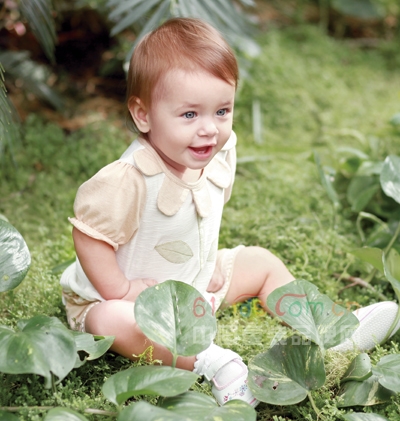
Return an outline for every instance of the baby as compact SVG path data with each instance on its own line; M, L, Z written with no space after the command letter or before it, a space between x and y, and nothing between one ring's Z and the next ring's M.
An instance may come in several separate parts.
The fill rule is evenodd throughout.
M150 344L135 322L133 309L136 298L144 289L169 279L179 280L194 286L216 308L257 296L266 309L266 298L271 291L295 279L281 260L264 248L239 246L232 249L218 249L218 238L224 204L229 200L234 182L236 158L236 136L232 129L235 94L238 82L238 66L234 53L218 31L200 19L176 18L168 21L142 39L135 49L130 63L127 91L127 105L130 120L139 135L119 159L103 168L79 188L74 205L73 236L77 259L63 274L61 281L68 319L72 328L98 335L112 335L116 337L111 349L128 358L141 354ZM231 399L241 399L254 406L257 402L247 387L248 370L240 355L211 343L209 348L195 356L178 358L176 366L205 376L211 383L214 396L221 405ZM170 366L173 358L167 349L154 343L153 357Z

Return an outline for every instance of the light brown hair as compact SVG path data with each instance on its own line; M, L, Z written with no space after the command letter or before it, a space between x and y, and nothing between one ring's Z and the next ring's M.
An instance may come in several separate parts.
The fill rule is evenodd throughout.
M146 108L150 107L152 102L156 99L156 88L166 73L173 69L178 69L191 72L195 72L200 70L205 71L237 87L239 74L236 58L231 48L219 32L209 24L201 20L192 18L173 18L143 37L134 50L130 63L127 85L127 106L134 98L139 98ZM133 125L134 129L138 131L129 113L128 124Z

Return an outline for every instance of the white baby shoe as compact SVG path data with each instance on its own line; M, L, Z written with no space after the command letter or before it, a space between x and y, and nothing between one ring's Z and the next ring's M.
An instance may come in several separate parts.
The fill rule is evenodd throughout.
M357 350L363 352L373 349L376 345L381 343L385 337L394 321L398 310L398 306L396 303L389 301L384 301L361 308L353 312L353 313L358 319L360 323L358 327L350 338L346 339L343 343L329 349L336 351L343 352L354 350ZM400 320L399 322L391 334L392 337L400 327Z
M212 392L219 405L223 405L227 402L234 399L242 400L254 407L260 402L252 395L247 383L248 371L247 366L242 362L242 358L236 353L228 349L222 348L212 343L207 349L196 356L197 360L194 366L194 372L205 377L207 381L211 382L212 386Z

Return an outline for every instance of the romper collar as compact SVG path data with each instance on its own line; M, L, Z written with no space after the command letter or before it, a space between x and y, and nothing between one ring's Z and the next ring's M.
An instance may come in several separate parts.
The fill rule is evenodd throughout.
M139 138L140 143L145 147L134 152L134 157L136 165L141 172L147 176L154 176L161 173L165 173L165 177L158 194L157 203L158 209L164 214L168 216L175 215L179 210L187 198L188 194L191 194L199 217L206 217L210 215L212 208L211 196L209 190L207 180L222 189L228 188L232 181L231 169L225 159L228 150L234 147L236 143L236 136L233 131L231 135L224 147L212 160L204 169L202 174L196 182L191 183L187 183L178 178L170 171L157 153L146 140Z

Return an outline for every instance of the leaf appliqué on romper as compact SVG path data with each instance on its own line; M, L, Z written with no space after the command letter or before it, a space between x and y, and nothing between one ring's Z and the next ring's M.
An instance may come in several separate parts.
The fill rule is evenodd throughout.
M178 264L185 263L193 257L193 252L187 243L178 239L177 241L168 242L155 246L155 250L164 258L168 261L172 263Z

